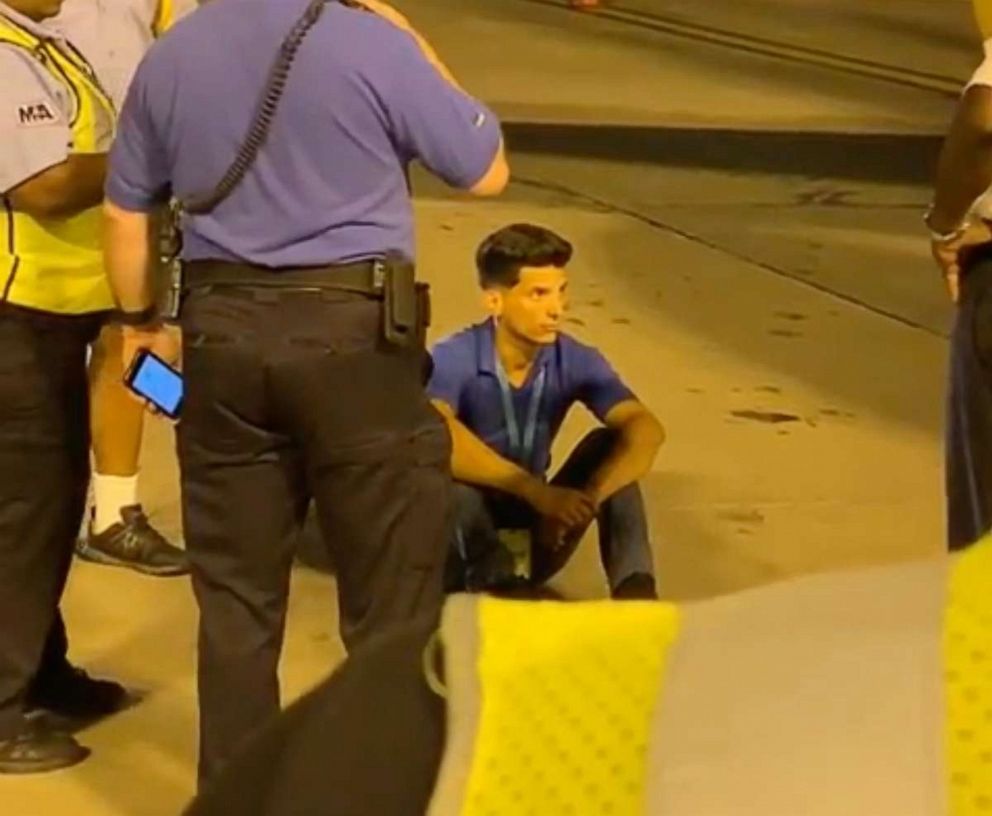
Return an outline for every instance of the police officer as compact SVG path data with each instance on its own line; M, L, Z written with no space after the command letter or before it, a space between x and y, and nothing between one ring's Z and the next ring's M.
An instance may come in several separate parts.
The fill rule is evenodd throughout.
M199 610L200 780L211 776L253 730L279 710L278 672L293 549L311 495L337 572L342 637L350 650L386 625L440 605L450 485L448 434L423 393L423 319L417 324L412 212L406 170L416 158L448 183L482 196L499 193L509 177L495 115L458 88L432 52L397 13L327 0L211 0L154 45L138 70L120 120L108 176L105 237L108 273L126 320L125 357L145 348L167 357L172 353L153 307L149 215L173 195L183 203L185 291L181 317L186 395L178 431L186 543Z
M79 762L88 753L69 737L47 731L38 719L26 720L26 710L40 706L61 715L94 717L109 713L124 703L125 690L115 683L93 680L68 664L66 635L58 609L84 507L89 473L89 439L86 352L114 304L101 263L99 209L114 118L113 106L80 53L43 22L59 12L60 0L3 0L0 4L0 184L5 217L0 222L0 614L0 772L15 773L51 770Z
M138 498L140 456L145 412L124 386L121 365L121 334L118 326L106 325L93 349L90 368L92 448L95 468L92 479L93 512L77 544L77 553L84 559L98 563L131 568L142 573L159 576L184 574L189 571L184 552L171 544L148 520ZM178 19L196 9L196 0L71 0L55 20L69 41L87 58L118 111L121 107L133 73L150 45Z

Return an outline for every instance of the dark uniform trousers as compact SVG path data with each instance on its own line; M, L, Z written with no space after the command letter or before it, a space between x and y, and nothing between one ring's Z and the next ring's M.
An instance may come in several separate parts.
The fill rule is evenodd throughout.
M342 637L350 651L383 627L440 607L450 499L450 440L443 422L422 391L423 346L404 350L382 340L382 303L357 294L217 286L188 292L182 308L186 394L179 431L185 537L199 612L200 781L212 776L251 734L279 711L277 668L283 636L291 567L298 535L311 496L337 577Z
M946 481L948 508L948 540L950 549L957 550L972 544L992 528L992 247L984 247L972 260L963 279L962 290L951 340L950 371L950 387L947 410Z
M89 413L86 362L86 348L96 337L106 315L61 317L0 305L0 739L7 737L19 727L26 694L34 678L65 667L67 643L58 607L84 512L89 476Z

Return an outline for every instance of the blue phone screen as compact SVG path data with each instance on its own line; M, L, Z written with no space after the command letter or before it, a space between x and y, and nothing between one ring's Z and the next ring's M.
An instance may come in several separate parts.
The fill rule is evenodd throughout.
M178 410L183 394L183 382L181 376L156 358L151 356L146 356L135 373L131 381L132 389L167 413L173 414Z

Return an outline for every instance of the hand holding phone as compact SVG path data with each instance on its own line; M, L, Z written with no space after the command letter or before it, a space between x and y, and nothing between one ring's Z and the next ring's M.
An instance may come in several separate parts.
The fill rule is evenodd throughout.
M134 393L152 405L156 410L172 419L177 419L180 412L184 393L182 376L178 371L148 349L141 349L135 355L130 366L125 375L125 385Z
M142 349L148 349L170 366L177 367L181 356L181 333L178 328L158 325L150 328L144 328L125 326L121 328L123 339L121 351L123 365L125 372L131 368L135 355Z

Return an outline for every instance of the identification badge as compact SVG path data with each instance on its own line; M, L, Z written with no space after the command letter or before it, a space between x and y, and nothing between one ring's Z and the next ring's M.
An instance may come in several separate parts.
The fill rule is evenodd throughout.
M530 529L502 529L497 531L498 538L501 544L510 554L513 559L514 567L514 577L530 580L532 572L532 537Z

